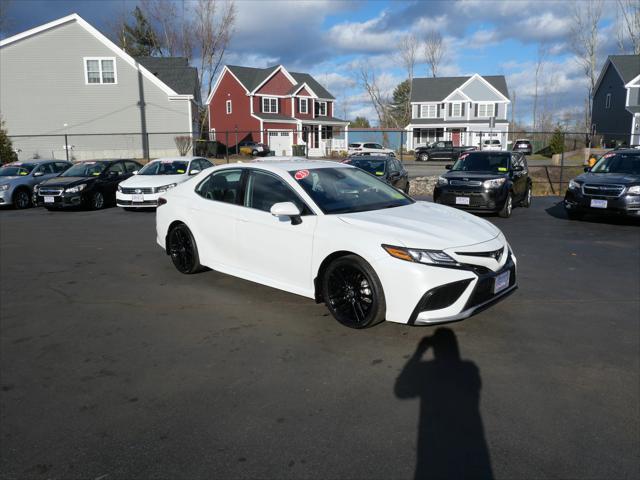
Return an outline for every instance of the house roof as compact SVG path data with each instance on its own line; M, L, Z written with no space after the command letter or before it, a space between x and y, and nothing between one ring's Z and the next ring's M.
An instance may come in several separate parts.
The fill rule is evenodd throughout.
M461 77L447 77L425 78L414 78L412 83L411 102L432 101L441 101L444 99L456 89L460 87L472 77L470 76L463 76ZM501 74L496 76L481 76L504 96L509 99L508 90L505 77Z
M262 69L258 68L229 65L227 67L243 85L247 90L251 92L268 78L279 67L278 65ZM293 91L302 84L306 83L320 98L333 99L335 98L319 83L310 75L305 73L288 72L296 80L297 84L289 91Z
M197 69L189 65L187 57L134 57L137 61L153 74L179 94L193 95L199 104L200 102L200 92Z
M615 67L622 79L624 84L628 83L640 74L640 55L611 55L607 58ZM607 63L605 63L605 67L606 67ZM604 72L606 68L603 68Z

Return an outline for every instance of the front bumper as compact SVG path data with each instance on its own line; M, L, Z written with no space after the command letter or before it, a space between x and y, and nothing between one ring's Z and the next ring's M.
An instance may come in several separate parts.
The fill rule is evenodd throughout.
M13 190L14 189L10 188L7 190L0 191L0 206L7 205L11 205L12 203L12 196Z
M433 198L434 202L468 211L485 212L496 212L502 209L507 198L509 189L503 186L497 189L491 189L487 190L482 187L471 187L443 185L434 187ZM457 198L469 198L469 205L457 203Z
M136 195L123 193L119 191L116 194L116 204L118 207L131 208L155 208L158 204L158 199L162 193L148 193Z
M34 195L34 203L38 206L43 206L49 208L75 208L80 207L86 204L85 198L82 191L79 193L71 193L73 194L64 193L60 195L52 196L43 196L38 193Z
M640 195L623 194L618 197L614 197L587 195L583 194L581 190L577 189L568 189L565 195L564 201L564 205L567 210L583 213L588 213L604 215L625 215L633 217L640 217ZM595 208L591 206L591 200L607 200L606 208Z

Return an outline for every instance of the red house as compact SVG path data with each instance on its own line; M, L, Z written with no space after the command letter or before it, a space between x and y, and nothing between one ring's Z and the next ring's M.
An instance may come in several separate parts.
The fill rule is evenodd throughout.
M207 100L211 138L233 147L243 141L251 140L268 144L277 155L292 155L293 145L307 145L310 156L323 156L333 151L347 150L348 140L348 122L334 117L334 97L309 74L290 72L280 65L262 69L229 65L224 67Z

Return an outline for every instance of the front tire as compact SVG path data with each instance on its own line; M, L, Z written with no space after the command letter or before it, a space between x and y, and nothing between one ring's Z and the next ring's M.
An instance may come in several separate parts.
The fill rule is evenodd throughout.
M523 207L528 208L531 206L532 200L532 187L528 185L524 198L521 203L522 208Z
M105 202L104 195L100 192L94 192L91 197L91 202L90 206L92 210L99 210L103 208L105 204Z
M430 158L428 153L421 153L419 156L420 161L424 161L425 162L429 161Z
M348 255L332 261L325 271L322 280L322 292L324 301L330 312L339 323L350 328L359 329L371 327L385 320L386 304L383 289L378 277L374 270L365 260L355 255Z
M187 226L183 224L176 224L169 232L167 242L167 249L174 265L178 271L184 274L193 274L203 270L199 262L199 257L196 243L191 232Z
M499 211L499 216L503 218L508 218L511 216L513 205L513 199L512 194L513 193L509 192L504 204L503 208Z
M19 188L14 192L13 197L13 203L16 209L25 209L31 207L31 197L28 190L25 188Z

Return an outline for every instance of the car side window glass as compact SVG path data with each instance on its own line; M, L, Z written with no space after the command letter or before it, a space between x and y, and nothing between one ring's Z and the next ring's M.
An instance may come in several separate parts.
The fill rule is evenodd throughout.
M189 173L190 173L195 170L202 171L200 159L194 159L190 164L189 169Z
M215 172L210 175L196 187L196 192L205 199L239 205L242 198L242 182L241 184L242 173L242 169L232 169L228 170L224 170Z
M55 173L53 169L53 164L43 164L38 167L36 171L41 173L45 175Z
M213 167L213 164L209 161L205 159L200 159L201 169L202 170L204 170Z
M292 189L291 187L282 180L271 174L255 170L250 172L247 183L245 199L245 206L247 207L269 212L274 204L284 202L292 202L299 208L303 215L308 215L312 213L307 206Z
M118 175L124 174L125 170L124 166L122 162L117 162L109 167L108 172L109 173L114 172L118 173Z
M135 163L130 161L126 161L125 164L126 172L130 173L139 169L138 165Z
M390 174L391 173L395 173L399 172L399 169L395 161L396 160L389 160L388 165Z
M56 162L54 165L54 169L55 173L59 173L65 171L70 165L60 162Z

